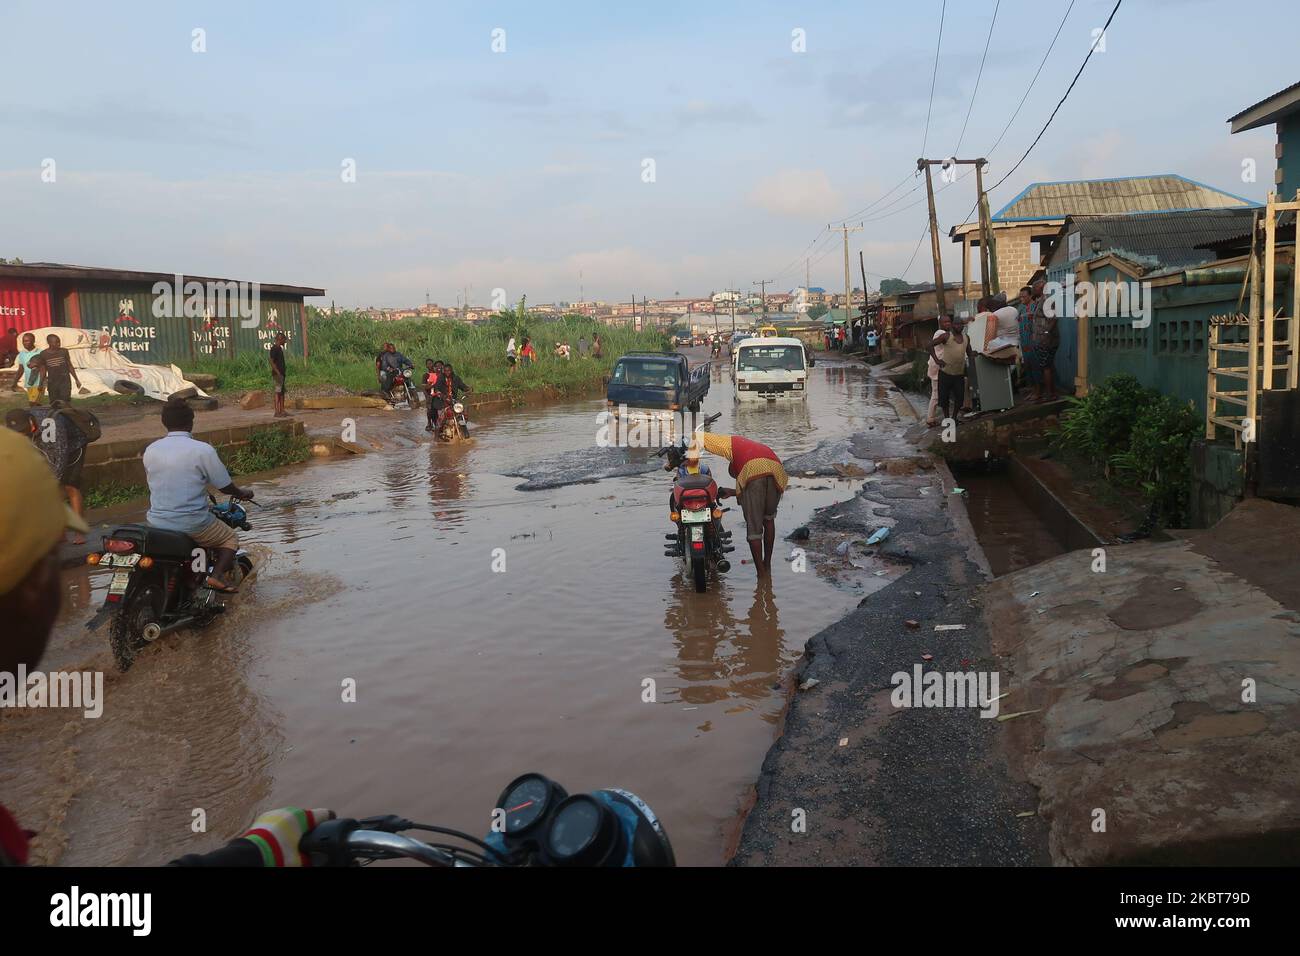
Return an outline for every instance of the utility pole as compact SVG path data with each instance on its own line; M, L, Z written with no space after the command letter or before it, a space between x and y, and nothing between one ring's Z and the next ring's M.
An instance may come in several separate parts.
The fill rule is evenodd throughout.
M851 227L846 224L839 227L834 227L828 224L828 230L838 228L842 231L844 246L844 274L846 335L851 334L852 325L850 319L852 306L851 297L850 261L849 255L848 238L849 232L860 231L863 227L862 223L855 227Z
M982 168L987 165L987 158L959 159L953 158L938 160L919 158L916 166L925 171L930 224L931 242L938 310L941 315L947 312L940 257L940 242L931 173L931 166L937 165L946 170L952 167L966 165L975 167L980 206L980 216L982 285L984 296L991 294L991 270L995 269L995 254L991 247L992 235L991 224L986 217L986 198L983 191L982 178Z
M983 186L982 169L987 164L987 160L979 160L975 165L977 184L979 218L981 240L980 244L981 252L982 286L985 297L1000 292L999 286L996 254L988 198Z
M739 294L739 290L728 290L730 291L734 291L734 294L731 298L731 329L733 336L736 330L736 304Z
M760 286L761 292L761 313L763 325L766 325L767 315L765 286L774 280L758 280L751 283L751 285L756 285Z

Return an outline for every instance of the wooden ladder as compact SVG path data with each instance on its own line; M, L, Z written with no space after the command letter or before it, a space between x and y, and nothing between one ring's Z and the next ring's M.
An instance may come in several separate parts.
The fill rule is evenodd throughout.
M1259 427L1259 392L1276 389L1294 390L1300 385L1300 322L1294 314L1286 315L1276 302L1277 238L1278 214L1290 211L1300 216L1300 189L1294 201L1281 202L1270 192L1263 222L1262 281L1260 260L1253 237L1248 272L1250 295L1249 313L1212 316L1209 321L1207 367L1206 438L1213 440L1218 426L1233 430L1236 446L1254 439ZM1293 310L1300 301L1300 271L1292 254ZM1221 391L1219 377L1238 379L1244 387ZM1245 329L1225 340L1224 329Z

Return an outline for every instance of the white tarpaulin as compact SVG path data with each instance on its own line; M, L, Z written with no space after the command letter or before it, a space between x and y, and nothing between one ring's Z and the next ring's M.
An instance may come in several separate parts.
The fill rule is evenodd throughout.
M184 379L179 368L173 365L138 365L112 348L109 339L97 330L88 330L66 327L46 327L26 330L35 335L38 348L44 348L48 334L58 335L64 348L68 349L83 390L78 391L74 382L73 396L140 393L163 402L178 391L193 389L195 395L206 397L206 393ZM16 364L9 366L10 370L16 369Z

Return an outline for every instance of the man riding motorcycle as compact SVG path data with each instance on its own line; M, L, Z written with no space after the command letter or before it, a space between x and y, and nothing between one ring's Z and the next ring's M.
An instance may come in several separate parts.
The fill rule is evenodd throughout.
M235 531L209 513L208 486L216 486L222 493L251 501L254 492L236 486L212 445L195 440L191 435L194 419L194 410L185 401L169 401L162 407L161 420L168 434L148 446L143 457L150 494L150 507L145 521L153 527L185 533L200 547L215 551L213 572L206 580L206 586L221 593L235 593L225 578L236 560L238 541Z
M390 391L395 379L401 372L404 367L413 365L406 356L396 350L394 343L386 342L382 350L378 355L376 361L377 375L381 392L387 397L391 398Z
M440 395L442 406L434 426L435 432L441 439L441 429L447 415L451 413L455 402L461 397L470 393L471 389L456 373L451 363L446 363L442 369L439 383Z
M441 422L444 399L444 363L440 360L436 361L426 357L426 373L422 381L422 388L427 397L427 418L426 431L436 432Z

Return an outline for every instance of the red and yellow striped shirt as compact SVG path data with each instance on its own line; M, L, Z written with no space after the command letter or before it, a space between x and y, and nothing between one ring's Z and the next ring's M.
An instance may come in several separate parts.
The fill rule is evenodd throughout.
M770 447L743 437L703 432L699 436L706 451L724 457L730 462L729 473L736 480L737 492L742 491L747 482L764 475L771 475L783 493L788 482L788 477L778 457Z

